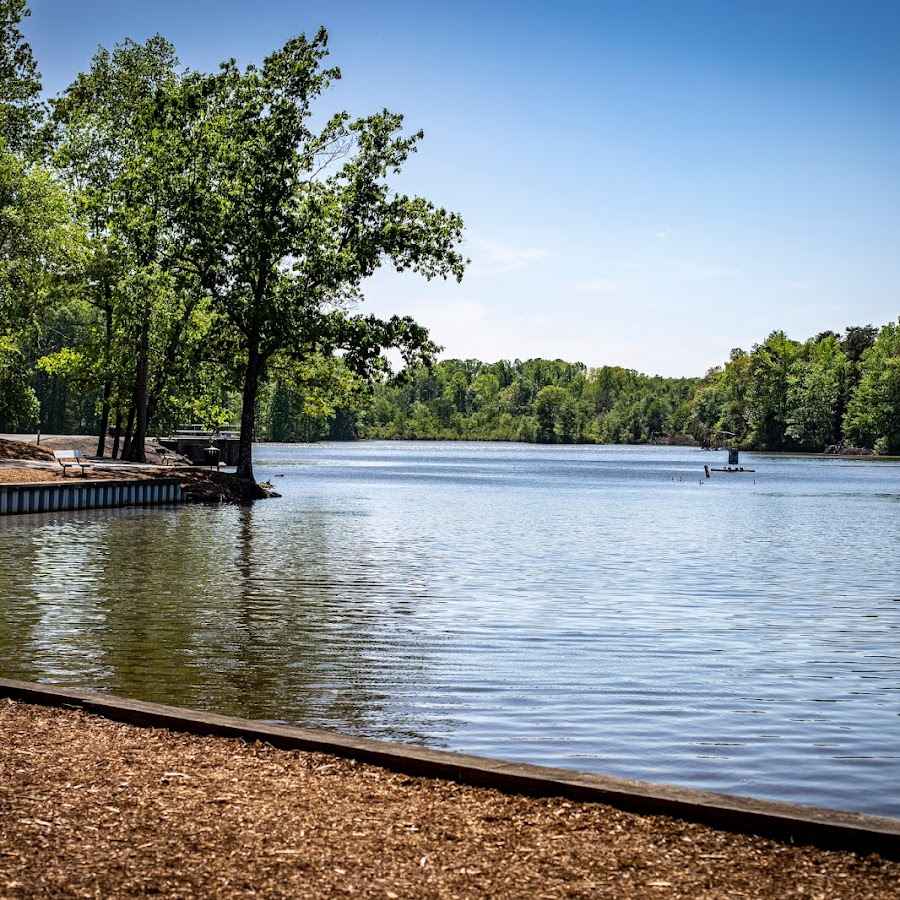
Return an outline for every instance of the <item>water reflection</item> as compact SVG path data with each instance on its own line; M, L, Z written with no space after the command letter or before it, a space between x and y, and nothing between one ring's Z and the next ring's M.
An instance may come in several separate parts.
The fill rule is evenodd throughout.
M283 500L247 508L123 510L27 516L0 521L0 649L5 676L71 684L224 712L720 790L899 815L900 803L883 786L900 778L898 696L900 689L900 578L896 565L900 467L758 457L756 478L699 480L703 457L698 451L666 448L529 448L522 445L370 445L260 448L261 475L278 479Z
M329 528L313 527L315 516L291 532L268 532L253 525L260 507L169 510L92 511L92 521L73 513L12 520L0 532L0 572L4 586L0 638L4 675L95 688L148 700L208 708L262 719L301 721L313 726L365 731L369 722L379 720L384 697L372 676L379 634L378 620L338 591L340 558L329 544ZM399 737L422 742L422 736L406 725L391 730ZM404 660L412 678L421 663L412 650ZM359 587L378 593L377 584Z

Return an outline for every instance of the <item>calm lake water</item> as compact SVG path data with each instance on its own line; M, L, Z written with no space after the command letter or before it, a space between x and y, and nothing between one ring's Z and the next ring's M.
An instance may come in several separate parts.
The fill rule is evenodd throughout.
M245 508L182 508L33 515L0 519L0 672L8 677L97 689L131 697L486 755L741 794L900 817L900 464L742 454L741 462L757 472L702 479L703 464L724 464L725 454L682 448L590 447L554 448L521 444L375 443L258 446L257 478L269 478L284 497Z

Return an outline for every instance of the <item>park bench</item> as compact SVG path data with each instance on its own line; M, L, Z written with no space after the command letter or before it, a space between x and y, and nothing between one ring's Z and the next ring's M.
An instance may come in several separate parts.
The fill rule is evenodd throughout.
M164 466L182 464L184 461L182 456L169 450L161 447L158 452Z
M77 450L53 450L54 456L63 469L63 476L66 477L66 472L69 467L80 466L82 473L90 464L82 461L84 457L83 451Z

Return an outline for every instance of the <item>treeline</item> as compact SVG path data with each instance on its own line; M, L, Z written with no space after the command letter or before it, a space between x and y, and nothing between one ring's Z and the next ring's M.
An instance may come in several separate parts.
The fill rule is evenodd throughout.
M699 442L711 443L724 434L737 445L752 449L816 452L832 447L863 447L880 454L900 454L900 330L897 323L890 323L879 329L870 325L848 327L842 336L828 330L802 343L789 339L782 331L774 332L749 353L735 349L726 365L707 373L692 400L690 431Z
M551 443L639 443L692 441L705 446L730 444L747 449L820 452L829 447L867 448L881 454L900 454L900 325L891 323L879 329L870 325L848 327L842 336L828 331L801 343L775 331L749 352L735 349L726 365L709 370L704 378L654 378L618 367L586 368L583 364L541 360L507 362L445 361L432 368L416 367L406 384L376 386L374 400L358 412L355 433L377 438L503 440ZM345 431L350 417L345 409L342 422Z
M665 438L674 439L686 435L691 401L699 379L650 377L619 367L588 368L582 363L534 359L526 361L483 363L474 360L442 362L432 368L417 367L406 382L396 386L376 385L374 399L360 415L360 431L368 437L423 439L503 440L548 443L646 443Z

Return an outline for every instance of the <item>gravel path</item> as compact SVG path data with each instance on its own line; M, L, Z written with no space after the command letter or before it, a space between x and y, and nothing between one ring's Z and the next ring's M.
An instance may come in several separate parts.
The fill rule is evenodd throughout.
M203 738L116 723L78 711L39 707L0 699L0 897L125 897L154 894L170 897L264 897L500 898L541 897L680 898L887 898L900 896L900 864L877 857L792 846L657 816L634 815L595 804L515 796L434 779L412 778L321 754L290 751L223 738Z

